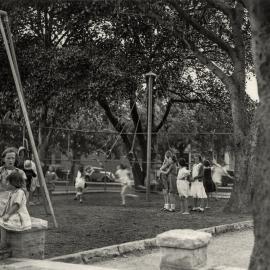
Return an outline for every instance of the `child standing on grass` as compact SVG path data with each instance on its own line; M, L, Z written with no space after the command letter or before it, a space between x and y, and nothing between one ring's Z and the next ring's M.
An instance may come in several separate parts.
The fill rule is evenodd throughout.
M210 208L209 205L210 197L212 197L213 192L217 191L216 190L216 186L214 182L213 183L212 174L212 167L210 166L210 162L208 160L204 160L203 164L204 166L204 175L203 182L206 194L207 194L207 203L205 209Z
M25 192L23 189L24 184L24 180L21 174L17 172L12 172L6 179L9 184L9 188L10 192L6 206L2 215L0 218L1 235L1 239L0 248L3 249L7 247L6 230L13 231L22 231L26 230L31 229L31 219L26 207L26 197Z
M31 188L33 185L33 179L37 176L32 167L32 164L30 160L25 160L24 163L24 170L27 179L26 180L26 188L29 193L29 205L32 199L32 192Z
M173 156L171 151L166 151L163 163L160 169L160 178L162 185L162 189L164 200L164 207L160 210L165 211L169 211L170 207L169 194L169 189L170 185L169 180L169 173L170 173L173 162L172 156Z
M205 203L204 202L207 198L207 197L203 184L203 179L204 173L202 161L202 157L200 155L196 155L195 158L195 163L192 169L192 180L190 192L194 200L194 205L191 211L195 211L204 212L204 207Z
M46 171L45 177L47 188L49 192L50 197L52 197L52 193L55 189L55 182L57 179L57 175L56 175L54 167L50 165L47 172Z
M79 199L79 202L82 203L83 201L83 193L85 186L85 176L84 167L82 166L80 166L78 170L77 176L75 180L75 183L76 195L74 199L75 200Z
M126 204L126 197L129 197L138 198L138 196L134 194L130 193L132 188L131 183L132 185L132 181L130 178L130 172L127 167L123 164L121 164L117 166L117 170L115 174L117 178L122 185L121 193L122 205L125 206Z
M180 157L179 164L179 169L177 177L177 188L180 199L180 203L181 209L182 214L189 214L188 205L188 198L190 194L190 190L189 185L188 176L190 176L190 172L186 167L186 163L185 159L181 158Z

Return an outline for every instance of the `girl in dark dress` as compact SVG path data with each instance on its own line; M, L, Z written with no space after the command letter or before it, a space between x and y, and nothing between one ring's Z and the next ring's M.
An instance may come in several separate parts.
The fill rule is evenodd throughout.
M209 208L209 201L212 193L216 191L216 187L214 182L212 178L212 168L210 166L210 162L207 160L206 159L203 163L204 167L204 172L203 183L207 196L207 206L204 208Z

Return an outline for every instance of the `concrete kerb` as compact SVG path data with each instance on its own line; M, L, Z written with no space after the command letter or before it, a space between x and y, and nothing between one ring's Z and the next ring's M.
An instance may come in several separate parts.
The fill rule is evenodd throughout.
M148 250L158 248L156 238L147 239L129 242L111 246L84 251L72 254L65 255L46 259L52 261L57 261L69 263L89 264L93 262L99 261L105 259L109 259L115 257L122 256L129 253L134 252L139 252L144 250ZM210 233L214 236L228 232L230 232L242 230L249 229L253 228L253 220L241 222L230 224L226 224L197 230Z

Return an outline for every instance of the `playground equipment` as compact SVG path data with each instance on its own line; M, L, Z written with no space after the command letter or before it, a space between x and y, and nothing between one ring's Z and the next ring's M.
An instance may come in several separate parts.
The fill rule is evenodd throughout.
M31 146L34 156L35 162L37 167L38 177L40 184L44 191L49 207L51 215L52 215L55 227L59 227L58 226L54 213L54 212L47 188L40 161L34 139L25 103L20 75L17 62L16 57L15 51L13 43L12 36L9 24L8 16L7 12L0 10L0 28L4 43L9 62L13 77L17 92L22 111L24 117L27 130L30 141ZM46 205L44 200L44 206L46 211ZM2 17L4 22L3 24Z

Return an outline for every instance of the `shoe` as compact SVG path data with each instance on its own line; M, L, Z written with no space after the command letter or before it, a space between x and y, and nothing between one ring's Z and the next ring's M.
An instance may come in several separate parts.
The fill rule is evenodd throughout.
M78 198L76 197L74 197L74 200L78 200Z
M210 207L208 206L206 206L205 209L210 209Z
M198 211L200 209L198 207L194 207L190 210L193 211Z
M187 212L183 212L182 214L185 215L189 215L191 213Z
M82 199L81 201L80 199L80 204L83 203Z
M170 209L167 211L171 212L175 212L175 209Z
M200 207L198 209L199 212L204 212L204 208Z

